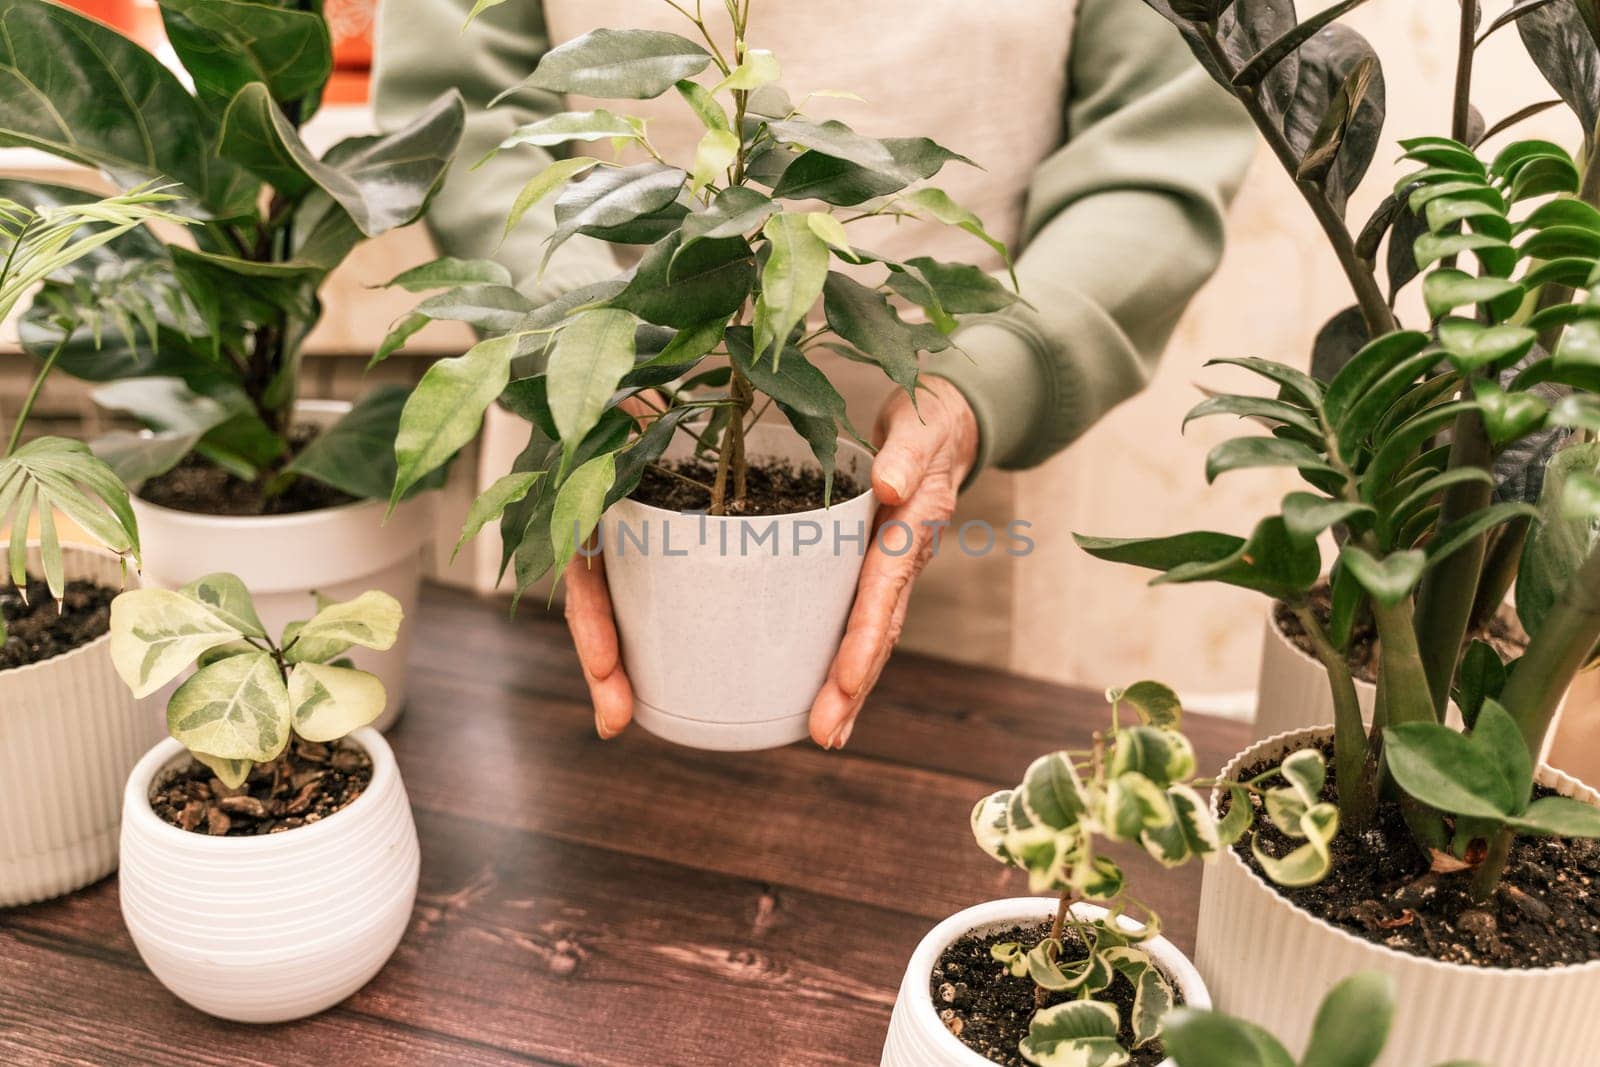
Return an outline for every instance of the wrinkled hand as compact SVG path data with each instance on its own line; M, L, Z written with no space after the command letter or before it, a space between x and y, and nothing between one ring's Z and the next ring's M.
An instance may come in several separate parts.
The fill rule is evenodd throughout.
M850 737L863 703L873 688L903 629L913 582L932 557L935 534L953 515L960 487L976 460L978 440L976 419L964 396L946 380L929 378L920 392L916 409L904 393L897 393L880 411L873 435L880 448L871 470L872 486L880 504L877 525L898 520L915 533L911 550L894 556L883 551L875 537L863 564L855 601L839 651L810 712L811 738L824 748L842 748ZM904 545L904 529L898 528L886 536L889 547L898 552Z
M841 646L810 712L810 735L823 748L841 748L848 741L861 706L877 680L903 628L913 581L932 557L934 533L953 515L959 488L976 459L978 425L963 395L947 381L929 378L918 395L919 412L904 393L897 393L881 410L873 434L880 448L871 470L872 486L880 505L878 524L898 519L914 532L913 548L894 556L881 551L875 539L863 563L856 598ZM618 735L633 718L633 691L623 669L602 555L575 559L566 572L566 618L576 646L595 710L596 731L604 740ZM898 529L888 535L890 548L899 551L905 534Z

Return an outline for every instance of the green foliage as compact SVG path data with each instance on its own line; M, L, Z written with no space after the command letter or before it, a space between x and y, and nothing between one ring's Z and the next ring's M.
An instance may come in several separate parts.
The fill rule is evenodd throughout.
M813 356L831 350L873 365L915 398L921 354L946 350L961 316L1004 310L1019 299L1003 282L971 265L919 257L898 263L853 246L851 224L861 218L915 218L957 228L1010 260L976 216L928 181L949 164L971 162L926 138L871 138L838 121L815 122L779 88L779 57L749 45L745 10L732 4L734 39L720 42L695 15L688 16L698 39L655 30L597 30L548 52L527 82L510 90L583 95L623 101L674 94L706 130L692 158L669 162L655 149L643 120L609 108L545 116L510 133L495 152L607 142L643 155L627 165L587 156L558 159L532 174L508 212L508 234L534 205L553 197L554 227L545 259L578 234L641 251L635 271L534 310L503 284L490 265L442 264L419 276L457 285L397 324L381 354L393 352L426 322L442 317L472 323L492 337L459 361L443 360L421 381L399 421L397 499L475 434L487 406L499 399L532 424L535 438L511 474L482 498L468 525L475 531L498 514L519 591L546 572L563 570L604 507L629 492L678 432L695 435L699 452L721 462L709 509L716 514L740 510L746 426L773 403L809 445L831 488L838 437L850 434L842 398ZM890 302L901 298L922 310L929 323L911 322ZM509 364L515 356L532 356L515 381ZM396 281L415 288L418 275Z
M119 674L136 696L146 696L166 685L198 662L198 668L176 689L166 709L169 732L233 788L241 784L256 763L271 762L284 752L292 732L310 741L331 742L378 718L387 701L382 683L372 675L335 662L353 645L386 651L396 641L402 613L398 602L382 592L368 592L349 602L323 604L312 618L290 624L276 644L265 632L246 586L232 574L207 575L178 590L142 589L121 593L112 604L110 656Z
M58 351L60 370L95 382L159 377L179 380L200 408L223 408L229 415L214 421L193 411L175 428L161 392L132 391L125 409L159 432L150 437L123 436L112 444L119 470L139 480L164 472L192 450L275 493L302 476L363 496L388 496L391 485L383 441L392 440L400 408L389 401L359 407L332 451L360 457L363 470L334 468L325 455L294 463L288 446L303 342L320 315L317 287L359 241L418 219L441 181L462 134L465 110L458 94L446 93L409 124L389 134L347 138L319 156L305 145L298 130L316 111L332 67L330 37L319 2L159 0L170 43L193 82L192 92L160 60L113 29L47 0L0 0L0 144L27 145L100 170L114 183L162 181L170 212L184 217L194 246L101 233L101 254L52 268L21 322L24 345L39 357Z

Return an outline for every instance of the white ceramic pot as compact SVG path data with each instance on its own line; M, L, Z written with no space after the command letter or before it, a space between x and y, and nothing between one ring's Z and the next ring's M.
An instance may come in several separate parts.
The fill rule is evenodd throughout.
M0 672L0 908L31 903L77 889L110 874L117 866L119 820L126 777L143 752L166 733L162 720L151 700L134 700L111 664L108 635L48 660ZM116 589L123 585L122 567L115 556L97 548L62 546L68 579L90 579ZM38 574L37 547L30 549L30 570Z
M124 920L145 963L168 990L201 1011L235 1021L265 1023L292 1020L326 1010L365 985L390 958L409 922L418 885L419 849L410 806L392 751L377 730L362 728L350 736L372 758L373 778L367 790L346 808L314 824L260 837L213 837L172 827L153 812L148 798L160 775L190 758L179 743L168 738L146 753L128 780L122 830L121 906Z
M426 494L405 501L385 524L386 502L370 501L294 514L252 517L202 515L158 506L134 497L133 504L142 535L144 583L159 588L176 588L207 574L226 571L238 575L254 595L259 614L275 639L288 622L306 619L316 611L314 592L343 601L375 588L396 597L407 616L394 649L384 653L355 647L350 654L356 666L381 678L388 696L386 710L374 726L387 730L403 709L407 694L406 666L422 577L422 550L430 534L430 501ZM296 406L297 417L314 424L329 425L350 408L345 402L302 401Z
M623 661L636 696L635 719L647 730L669 740L702 749L745 750L779 747L808 737L808 710L825 680L850 611L865 550L872 536L875 499L870 489L829 508L779 516L749 518L685 515L626 499L608 509L601 524L607 580L621 638ZM760 424L746 438L749 457L815 466L808 445L787 427ZM867 485L871 457L855 444L840 441L838 467ZM665 455L669 460L688 454L692 443L682 434ZM887 545L899 548L901 534L889 531Z
M960 912L939 924L922 940L912 956L894 1006L880 1067L992 1067L994 1062L970 1049L948 1031L936 1012L930 992L932 970L941 955L953 943L970 932L980 935L1049 920L1055 915L1057 900L1047 897L1024 897L991 901ZM1211 1008L1211 1000L1200 974L1183 954L1165 938L1157 937L1142 945L1177 990L1184 1005L1198 1009ZM1085 919L1103 916L1106 909L1082 903L1072 906L1075 914ZM1139 925L1124 917L1119 922L1131 931L1140 929Z
M1267 609L1253 738L1261 739L1292 730L1333 724L1334 710L1328 677L1322 662L1296 646L1283 632L1277 622L1276 603L1271 603ZM1355 685L1364 721L1370 724L1376 701L1376 685L1357 679Z
M1204 870L1195 961L1220 1010L1266 1026L1291 1049L1305 1047L1318 1005L1329 987L1360 971L1379 971L1397 982L1398 1008L1390 1040L1377 1067L1412 1067L1460 1059L1507 1067L1588 1067L1600 1040L1600 961L1545 969L1494 969L1439 962L1372 943L1331 925L1294 906L1254 872L1231 848ZM1328 736L1326 729L1291 732L1258 742L1239 755L1222 771L1224 779L1265 757L1275 758ZM1591 804L1600 804L1600 794L1567 775L1543 766L1536 777L1539 783Z

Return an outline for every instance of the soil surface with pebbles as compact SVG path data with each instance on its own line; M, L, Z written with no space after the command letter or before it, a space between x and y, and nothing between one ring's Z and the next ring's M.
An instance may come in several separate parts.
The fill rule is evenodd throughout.
M323 745L294 738L285 753L273 762L255 766L243 786L230 790L205 765L193 760L162 778L151 795L152 810L168 823L186 831L217 836L255 836L286 831L320 821L354 802L370 784L373 765L364 750L345 740Z

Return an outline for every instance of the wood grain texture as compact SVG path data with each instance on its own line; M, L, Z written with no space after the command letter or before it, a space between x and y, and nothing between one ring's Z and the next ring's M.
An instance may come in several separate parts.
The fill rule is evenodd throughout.
M759 754L692 753L634 731L608 744L595 739L581 677L560 620L533 607L509 621L502 602L431 587L424 597L410 708L390 736L415 806L423 852L422 885L411 928L391 964L359 994L318 1018L266 1029L217 1022L172 999L143 968L119 917L115 878L57 902L0 913L0 1064L162 1065L546 1064L573 1067L796 1067L875 1064L904 962L929 926L978 900L1025 892L1021 877L990 862L971 844L966 816L977 797L1016 780L1032 758L1055 747L1083 745L1105 716L1100 696L908 655L891 663L846 752L828 754L807 745ZM1140 894L1163 913L1169 934L1186 950L1192 944L1199 869L1169 871L1129 858ZM1215 769L1247 740L1243 726L1194 716L1188 724L1205 769Z

